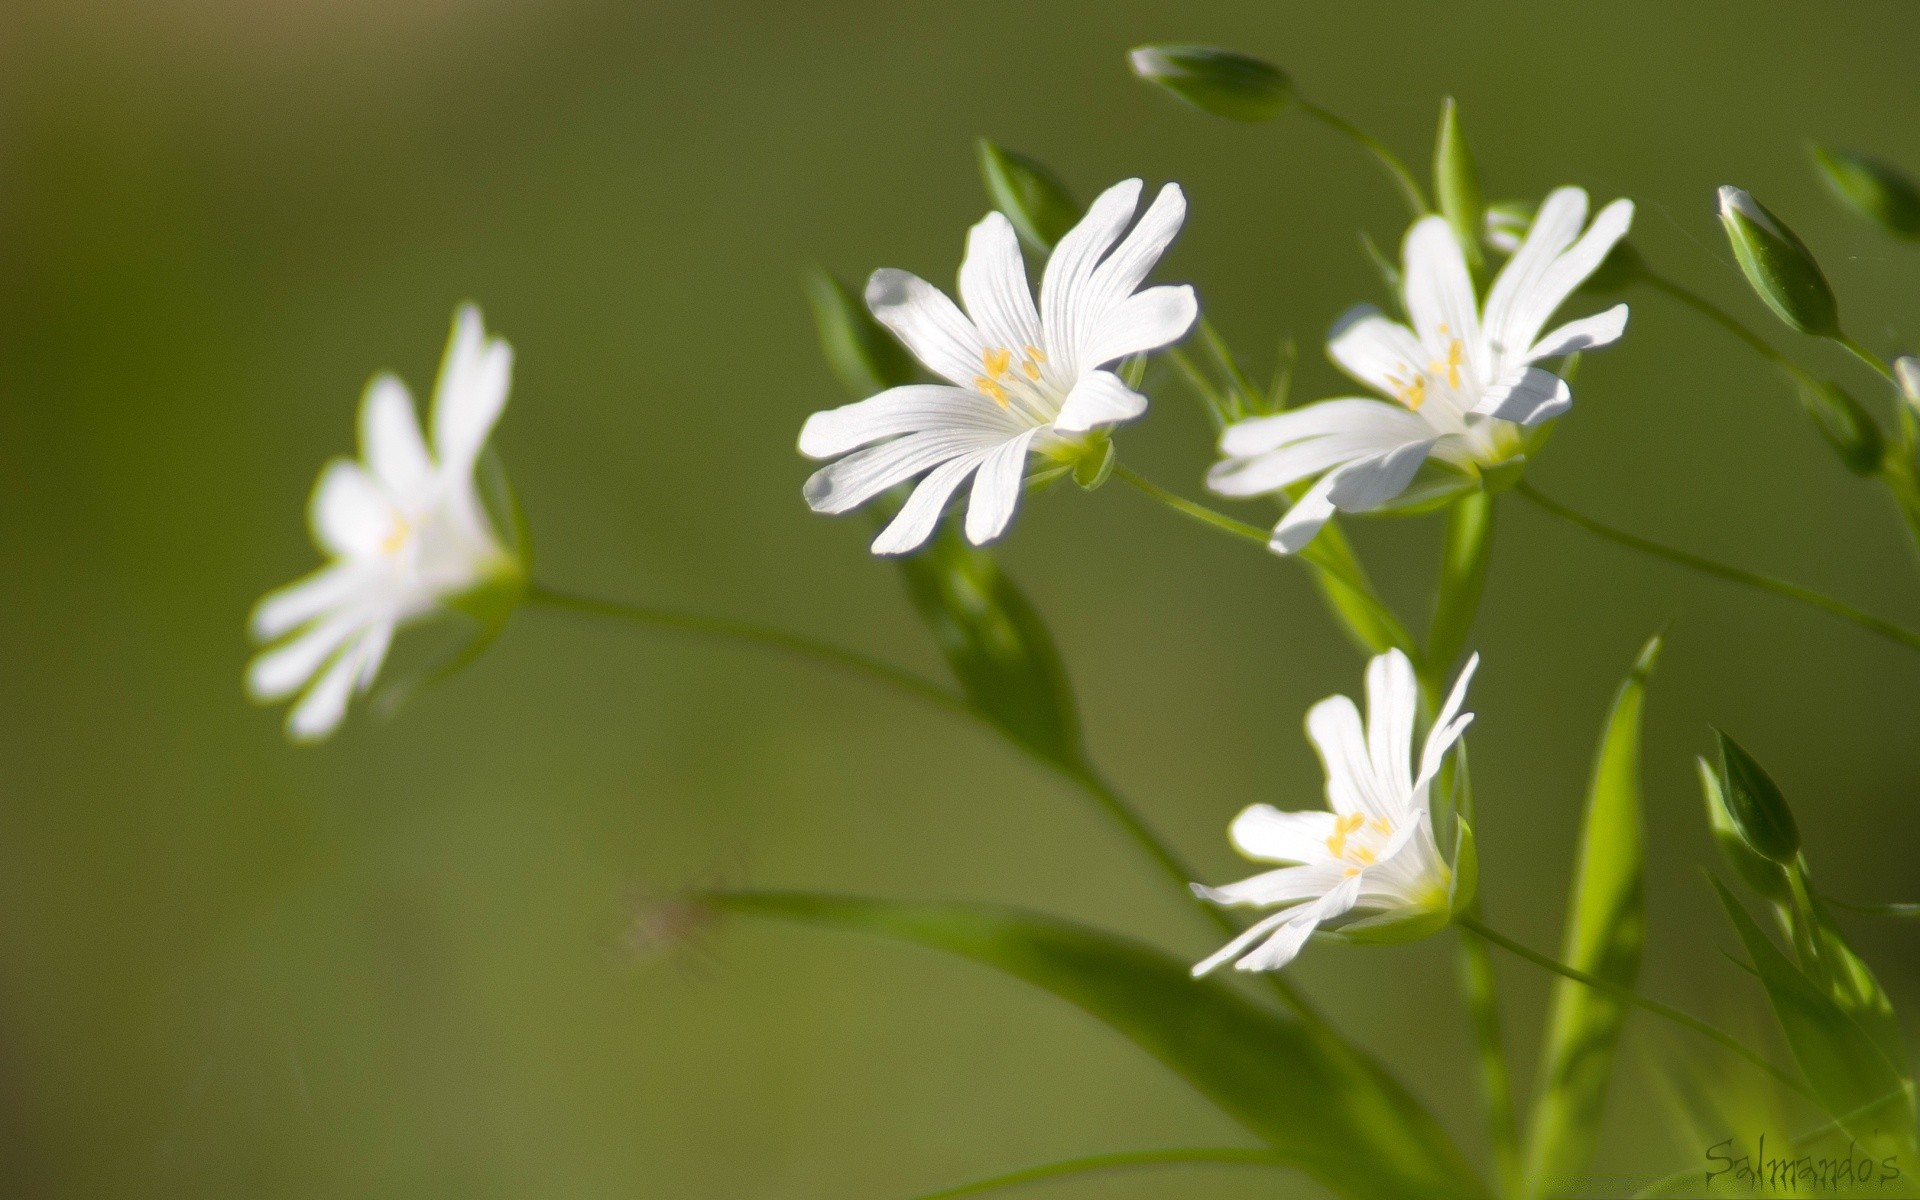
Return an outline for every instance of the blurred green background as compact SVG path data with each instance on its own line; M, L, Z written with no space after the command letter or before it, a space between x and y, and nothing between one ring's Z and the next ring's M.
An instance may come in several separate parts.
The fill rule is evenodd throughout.
M530 611L477 666L386 722L359 708L333 743L299 750L241 696L245 614L257 595L312 566L301 509L322 460L350 448L358 390L382 366L425 388L454 302L471 295L519 352L515 394L497 441L530 517L543 579L556 586L765 619L937 671L890 569L865 555L866 523L810 515L792 442L805 413L843 399L816 355L798 278L814 262L853 278L890 264L950 282L966 226L985 210L971 144L982 133L1054 164L1084 196L1130 173L1185 184L1192 217L1160 278L1195 281L1214 319L1263 371L1283 333L1302 339L1301 396L1341 388L1317 341L1338 311L1379 291L1354 231L1394 243L1403 215L1372 163L1316 125L1231 126L1182 109L1128 77L1122 52L1143 40L1210 40L1274 58L1312 95L1423 162L1441 95L1457 96L1492 196L1536 196L1565 181L1640 202L1634 237L1650 259L1788 344L1734 272L1710 208L1715 184L1749 186L1820 251L1857 335L1881 353L1915 346L1916 256L1834 208L1809 172L1810 137L1920 165L1911 58L1920 12L1912 3L1148 3L617 3L597 0L10 0L0 18L0 1194L42 1197L895 1197L1042 1159L1243 1136L1130 1046L1051 999L933 954L787 927L720 928L667 956L634 953L629 930L650 899L710 880L1023 902L1202 953L1213 939L1083 802L987 737L810 666ZM1761 1022L1698 867L1712 861L1689 761L1720 722L1761 755L1795 800L1816 873L1859 899L1914 899L1920 659L1821 616L1641 561L1507 500L1481 628L1474 745L1485 900L1493 924L1553 947L1591 744L1612 689L1647 634L1675 621L1650 704L1650 992L1745 1028ZM1002 554L1063 643L1103 766L1215 881L1244 874L1222 832L1242 804L1320 802L1301 713L1360 674L1297 568L1181 523L1118 487L1088 497L1066 488L1029 503ZM1883 498L1845 475L1765 365L1662 296L1635 292L1630 336L1581 371L1578 405L1531 476L1544 490L1618 523L1920 621L1915 560ZM1294 973L1480 1152L1464 1025L1444 936L1401 950L1313 949ZM1678 1170L1701 1160L1662 1110L1645 1065L1701 1058L1697 1047L1635 1023L1612 1098L1602 1170ZM1160 386L1153 415L1120 439L1129 462L1192 492L1210 453L1204 420L1177 386ZM1391 595L1423 604L1438 528L1429 518L1353 526ZM1217 1172L1058 1186L1060 1197L1315 1194L1296 1177ZM1914 927L1851 923L1899 1003L1920 1012ZM1546 982L1508 959L1510 1043L1528 1079ZM1789 348L1879 401L1870 380L1819 345Z

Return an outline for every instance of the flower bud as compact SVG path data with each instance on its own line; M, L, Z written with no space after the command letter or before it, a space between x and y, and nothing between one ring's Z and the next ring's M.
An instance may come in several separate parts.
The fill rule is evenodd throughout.
M1703 757L1696 760L1712 837L1721 854L1747 887L1764 898L1777 904L1788 904L1791 899L1791 887L1785 872L1779 865L1757 854L1747 843L1736 829L1725 802L1724 793L1715 770Z
M1033 159L1002 148L984 138L977 143L981 174L993 205L1008 218L1022 239L1038 251L1048 251L1080 219L1082 212L1063 183L1049 169Z
M1212 47L1193 45L1161 45L1138 47L1129 53L1130 68L1143 80L1159 85L1188 103L1211 114L1229 119L1251 122L1267 121L1281 114L1295 99L1291 81L1282 70L1258 58Z
M1720 752L1718 779L1726 811L1743 842L1761 857L1781 866L1793 864L1799 852L1800 838L1796 823L1782 793L1757 761L1724 732L1716 730Z
M1912 356L1900 356L1892 365L1901 394L1909 406L1920 413L1920 360Z
M1476 271L1485 264L1481 240L1483 216L1483 202L1476 167L1467 144L1454 99L1444 99L1436 139L1433 164L1434 191L1440 211L1452 228L1470 267Z
M919 375L915 364L900 344L868 314L861 302L843 283L825 271L814 269L806 278L807 298L812 309L821 351L834 375L854 398L865 398L886 389L913 381Z
M1796 235L1745 191L1730 185L1719 188L1719 214L1741 269L1760 298L1788 325L1805 334L1827 337L1838 336L1837 301L1816 260Z
M1802 405L1828 443L1834 449L1850 472L1864 476L1874 475L1881 465L1884 448L1884 437L1878 424L1854 398L1833 381L1802 380L1799 391Z
M1864 155L1814 146L1813 155L1819 172L1843 204L1875 223L1892 235L1907 239L1920 239L1920 190L1911 178L1886 163Z

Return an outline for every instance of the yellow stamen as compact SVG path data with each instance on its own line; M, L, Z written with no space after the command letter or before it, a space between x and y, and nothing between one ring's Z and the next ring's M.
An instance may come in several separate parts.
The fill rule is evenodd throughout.
M976 376L973 381L975 387L984 394L988 395L1003 409L1008 408L1011 403L1003 387L994 380L983 376Z
M987 375L992 378L997 379L1006 373L1011 363L1011 351L1004 348L989 348L982 351L982 359Z
M1370 849L1361 847L1354 850L1353 858L1363 865L1373 865L1376 860L1376 854Z
M1347 867L1343 874L1343 878L1350 878L1361 873L1359 867Z
M392 526L380 544L381 554L392 555L397 553L406 545L411 533L411 527L404 517L396 512L391 514Z
M1457 391L1461 386L1461 368L1464 352L1463 342L1456 338L1449 343L1446 366L1449 386Z
M1033 358L1029 357L1022 364L1022 371L1030 381L1038 381L1041 374L1039 366Z
M1392 833L1392 825L1384 818L1378 817L1374 817L1367 823L1376 831L1384 835Z
M1364 824L1365 818L1359 814L1350 814L1336 818L1335 832L1324 841L1334 858L1344 858L1346 839Z

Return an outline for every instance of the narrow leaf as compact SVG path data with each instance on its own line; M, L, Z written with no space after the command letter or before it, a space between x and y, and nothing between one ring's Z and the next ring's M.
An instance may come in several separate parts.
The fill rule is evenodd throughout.
M1441 674L1451 667L1465 648L1484 588L1492 536L1494 507L1491 496L1482 489L1463 496L1449 508L1438 595L1428 638L1427 662L1433 671Z
M1374 591L1345 534L1336 521L1329 521L1299 557L1313 567L1312 577L1330 611L1348 633L1350 640L1367 654L1377 654L1397 647L1417 663L1421 658L1419 649L1403 625Z
M710 899L724 910L797 920L901 940L968 958L1048 991L1093 1015L1153 1056L1271 1147L1275 1154L1340 1194L1357 1197L1480 1197L1485 1193L1433 1118L1386 1071L1334 1036L1263 1008L1221 980L1192 980L1187 964L1151 946L1058 919L987 905L909 903L800 893L718 893Z
M949 525L926 551L899 561L911 601L929 628L967 697L988 719L1025 747L1063 768L1080 771L1085 764L1079 719L1066 670L1038 613L989 555L969 545Z
M836 378L854 399L863 399L887 388L911 382L920 376L917 366L899 343L869 315L859 297L837 278L817 268L806 275L805 286L823 356Z
M1632 987L1637 978L1645 936L1640 748L1646 685L1662 644L1658 635L1647 643L1615 698L1595 758L1561 959L1575 968L1623 987ZM1532 1116L1526 1177L1535 1187L1585 1171L1592 1159L1618 1040L1628 1010L1624 1002L1565 978L1557 986L1543 1050L1541 1081Z
M994 207L1006 215L1022 239L1037 251L1049 251L1080 218L1083 212L1063 182L1050 169L1030 157L1009 151L982 137L976 146L983 180Z
M1794 1056L1827 1115L1840 1122L1862 1145L1911 1152L1915 1115L1911 1088L1874 1040L1828 994L1811 982L1763 931L1718 878L1711 880L1744 946Z
M1436 138L1433 163L1434 194L1441 213L1452 228L1470 269L1478 274L1485 262L1482 241L1484 208L1477 170L1460 121L1457 105L1450 96L1444 100Z

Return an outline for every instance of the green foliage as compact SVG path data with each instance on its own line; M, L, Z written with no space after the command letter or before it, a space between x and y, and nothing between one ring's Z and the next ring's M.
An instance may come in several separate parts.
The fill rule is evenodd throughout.
M1714 878L1714 886L1744 946L1794 1056L1824 1111L1864 1145L1912 1155L1915 1115L1912 1085L1906 1071L1889 1059L1879 1040L1865 1030L1826 989L1816 984L1770 940L1724 884Z
M1839 336L1837 301L1814 256L1802 241L1780 220L1745 191L1729 186L1719 189L1720 218L1741 269L1753 289L1783 322L1802 333L1826 337Z
M1169 44L1143 46L1130 51L1129 62L1137 77L1160 86L1183 101L1213 115L1249 123L1270 120L1285 112L1295 99L1290 77L1274 65L1246 54L1200 45Z
M1799 853L1800 837L1796 823L1780 789L1755 759L1724 732L1715 730L1720 752L1719 783L1725 807L1735 829L1749 847L1763 858L1784 866L1793 865Z
M917 364L885 328L871 317L858 296L831 274L817 268L807 273L805 284L807 296L814 317L820 348L835 377L853 398L862 399L888 388L915 381L920 376Z
M1426 660L1434 671L1443 672L1452 666L1465 647L1482 597L1490 555L1494 508L1491 495L1481 489L1459 499L1449 510L1435 609L1428 635Z
M1422 659L1419 648L1400 621L1379 598L1338 522L1330 520L1299 557L1314 566L1313 579L1325 602L1351 640L1360 649L1371 655L1398 647L1417 663Z
M1703 757L1696 760L1712 836L1723 857L1748 888L1775 905L1791 904L1791 891L1785 870L1778 864L1756 853L1738 831L1727 807L1718 772Z
M1074 773L1087 769L1078 716L1066 669L1040 616L989 555L971 546L949 525L924 552L898 560L913 605L930 630L967 698L986 718L1020 744L1049 761Z
M1637 979L1645 937L1643 835L1640 752L1646 686L1662 644L1658 635L1647 643L1615 697L1595 758L1561 957L1566 965L1629 989ZM1564 978L1557 985L1543 1051L1540 1085L1532 1115L1525 1178L1536 1183L1579 1173L1589 1165L1598 1137L1606 1090L1627 1008L1625 1002Z
M1440 212L1452 228L1471 269L1477 274L1486 265L1482 242L1484 208L1477 170L1461 125L1456 102L1450 96L1443 101L1432 162L1434 193Z
M1876 224L1893 236L1910 240L1920 239L1920 190L1911 177L1885 162L1866 155L1815 145L1811 150L1819 174L1844 205Z
M1185 963L1142 943L1057 919L986 905L924 904L810 894L749 892L715 894L711 901L726 911L797 920L906 941L968 958L1041 988L1091 1014L1153 1056L1290 1162L1339 1194L1356 1197L1481 1197L1485 1193L1437 1123L1388 1073L1328 1031L1266 1010L1220 979L1193 980Z
M993 205L1008 218L1024 242L1038 251L1049 251L1080 218L1083 211L1062 181L1051 170L1034 159L1003 148L983 137L976 145L983 180Z
M1852 396L1837 383L1806 378L1799 382L1799 393L1803 407L1829 445L1834 449L1847 469L1856 475L1871 476L1880 470L1886 442L1879 425Z

